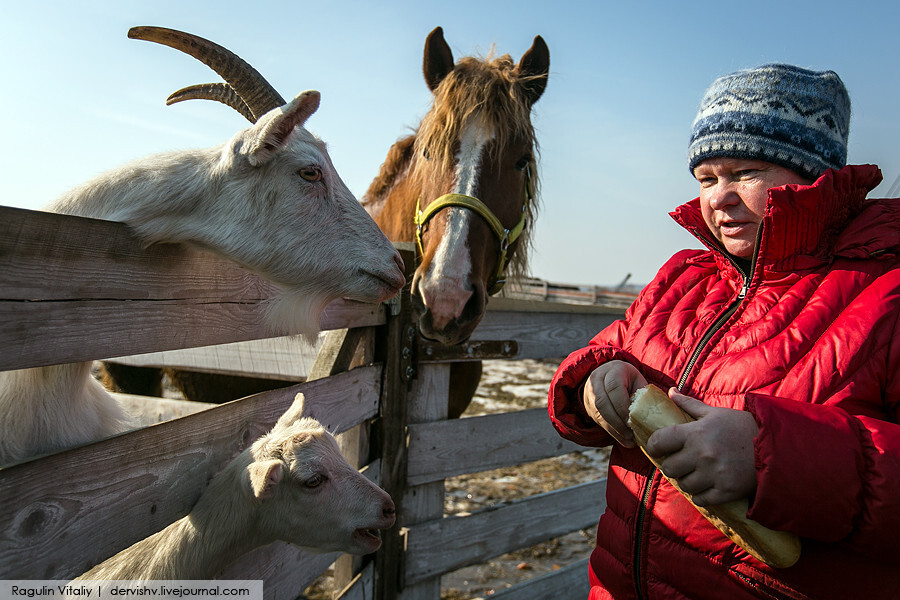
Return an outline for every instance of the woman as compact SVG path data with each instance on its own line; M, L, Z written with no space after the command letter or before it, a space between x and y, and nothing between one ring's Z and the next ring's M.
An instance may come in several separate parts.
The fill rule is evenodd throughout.
M900 561L892 543L900 536L900 269L900 200L867 200L864 196L882 180L876 166L845 166L850 103L844 84L833 71L815 72L787 65L767 65L719 78L707 91L692 129L688 166L700 185L700 196L671 215L702 242L706 250L683 250L669 260L621 319L563 361L551 384L548 410L560 435L586 446L613 445L607 489L607 508L600 520L590 573L592 600L611 598L900 598ZM651 437L648 450L699 506L749 498L749 517L772 529L797 533L804 543L800 560L791 568L775 569L752 558L711 526L638 450L626 422L630 394L649 383L662 387L696 422L660 430Z

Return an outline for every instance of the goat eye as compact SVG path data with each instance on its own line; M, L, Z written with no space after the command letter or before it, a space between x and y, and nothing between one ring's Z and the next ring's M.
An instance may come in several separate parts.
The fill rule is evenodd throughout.
M315 488L319 486L325 482L326 478L320 474L316 474L311 477L303 482L306 488Z
M301 178L307 181L314 182L321 180L322 176L320 169L313 167L306 168L301 168L298 172Z
M516 169L521 171L528 167L532 159L531 155L525 155L516 162L514 166Z

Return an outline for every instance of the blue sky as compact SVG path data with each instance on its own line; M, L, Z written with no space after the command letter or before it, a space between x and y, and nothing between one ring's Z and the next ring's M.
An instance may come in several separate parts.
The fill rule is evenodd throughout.
M166 95L183 86L217 79L205 66L169 48L126 38L132 25L160 25L189 31L223 44L256 66L286 98L310 88L322 92L322 105L306 126L326 141L336 166L354 194L363 194L393 141L413 129L428 109L431 97L420 73L425 35L440 24L455 56L487 53L491 46L518 59L539 33L551 49L551 72L547 91L533 111L540 147L543 207L535 227L534 275L556 282L613 285L630 273L632 282L647 282L673 251L698 244L669 219L668 211L698 194L685 164L689 128L704 89L720 74L773 61L838 71L849 89L853 105L849 162L879 164L886 180L872 195L884 196L900 174L900 2L767 1L747 2L634 1L628 2L458 0L454 2L325 0L284 2L193 2L189 0L42 2L0 1L3 142L0 146L0 204L39 209L69 188L123 162L160 151L218 145L248 123L224 105L197 102L165 107Z

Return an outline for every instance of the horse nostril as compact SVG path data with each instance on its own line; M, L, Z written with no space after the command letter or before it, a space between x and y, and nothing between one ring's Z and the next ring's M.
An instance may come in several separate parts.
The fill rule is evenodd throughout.
M486 295L484 286L481 282L477 282L471 288L471 295L462 310L459 317L459 322L468 322L474 320L480 320L485 308L486 302Z

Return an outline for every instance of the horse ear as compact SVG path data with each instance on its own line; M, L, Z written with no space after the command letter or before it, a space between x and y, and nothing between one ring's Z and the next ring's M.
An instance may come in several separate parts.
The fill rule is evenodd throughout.
M255 125L249 129L250 138L247 153L250 164L255 167L259 166L267 162L287 141L296 126L302 126L309 117L317 110L320 100L320 95L318 91L310 90L301 93L288 104L263 115Z
M444 38L442 29L439 25L427 37L425 45L423 65L424 77L429 88L433 93L440 83L454 68L454 60L450 49Z
M550 63L549 50L542 37L538 35L534 39L532 46L521 58L516 68L522 85L525 89L528 100L532 104L538 101L546 88Z

